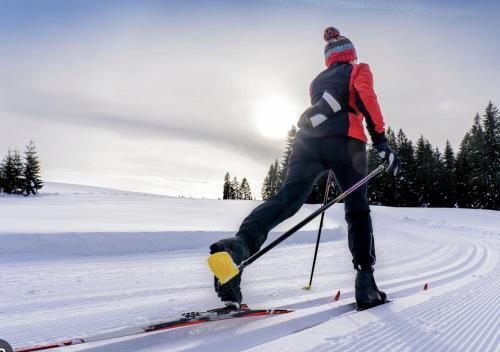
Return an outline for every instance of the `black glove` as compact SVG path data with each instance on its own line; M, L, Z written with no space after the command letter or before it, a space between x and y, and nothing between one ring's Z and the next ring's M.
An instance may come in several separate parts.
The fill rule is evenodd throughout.
M400 161L396 153L389 147L387 143L383 143L378 145L374 145L381 160L389 165L385 168L387 172L392 172L394 176L397 176L400 171Z
M219 252L228 252L237 266L244 260L250 256L250 251L249 247L247 243L243 238L239 237L229 237L231 238L222 239L214 243L210 247L210 255Z
M316 102L316 104L306 109L301 115L297 125L301 127L315 128L330 118L337 112L341 110L341 106L337 99L334 95L327 91L325 91L321 99Z

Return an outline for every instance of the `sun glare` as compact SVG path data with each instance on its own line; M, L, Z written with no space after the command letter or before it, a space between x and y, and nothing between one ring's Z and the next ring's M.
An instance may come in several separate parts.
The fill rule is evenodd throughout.
M256 102L254 110L254 119L257 130L262 136L274 139L281 139L286 138L287 132L291 127L291 125L296 123L298 119L298 111L297 107L284 97L271 97L262 99Z

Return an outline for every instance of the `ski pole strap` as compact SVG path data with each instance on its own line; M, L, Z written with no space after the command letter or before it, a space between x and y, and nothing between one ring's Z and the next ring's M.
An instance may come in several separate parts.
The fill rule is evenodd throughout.
M240 271L268 252L277 245L285 240L300 229L319 215L325 212L330 207L336 203L346 198L346 197L371 179L375 177L384 170L384 165L380 165L366 176L357 182L337 197L315 211L291 228L282 235L270 243L265 247L242 262L238 267Z

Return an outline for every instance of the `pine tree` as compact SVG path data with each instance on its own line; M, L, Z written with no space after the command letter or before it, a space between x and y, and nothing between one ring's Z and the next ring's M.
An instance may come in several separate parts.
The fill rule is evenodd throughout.
M2 162L2 185L4 192L9 194L13 193L14 187L14 174L13 159L12 152L9 148L9 150Z
M441 154L437 146L434 150L432 157L431 166L432 175L431 182L431 189L433 190L430 195L430 206L435 207L443 207L445 204L445 200L446 198L443 185L446 183L445 173L444 166L444 162Z
M472 203L472 199L469 190L470 179L472 171L472 166L470 161L471 149L471 135L468 131L462 140L459 151L457 155L455 167L456 183L455 188L457 205L462 208L471 207Z
M368 184L368 199L370 204L377 205L384 205L385 203L384 196L382 175L378 175L380 176L372 179ZM368 160L368 169L371 170L375 169L380 163L377 151L372 145L370 145L367 152Z
M252 196L250 186L246 178L244 177L241 182L240 188L241 194L241 199L248 200L252 200Z
M484 129L483 136L483 144L481 150L481 175L480 179L483 186L482 207L490 209L500 209L500 114L498 108L490 101L486 108L483 117L483 125Z
M27 196L31 194L35 195L43 187L43 183L40 176L40 163L36 151L35 146L33 141L31 141L26 147L24 154L24 181L22 193Z
M10 177L11 193L16 194L23 194L24 178L24 167L21 155L19 151L15 149L12 154L11 158Z
M3 188L5 193L22 194L23 190L24 183L23 170L24 169L21 156L18 150L13 151L9 150L7 155L2 163L2 178Z
M431 201L433 197L434 188L433 187L434 182L433 169L432 171L434 155L431 144L421 135L418 141L417 141L415 157L416 167L416 174L415 176L418 207L419 206L427 207L431 205Z
M447 140L444 152L443 161L443 169L444 175L440 186L443 192L444 197L443 202L443 206L448 207L454 207L457 202L456 197L456 163L453 150L449 141Z
M4 158L0 164L0 194L5 192L6 185L5 168L5 164L4 166L5 160Z
M224 179L223 188L223 199L231 199L231 181L229 172L226 172Z
M396 150L401 161L401 168L400 173L395 181L396 183L396 205L406 207L411 206L415 206L418 204L416 195L415 174L415 153L412 141L408 139L402 129L399 129L396 141Z
M482 198L485 193L485 184L483 176L483 169L484 167L482 157L485 136L480 116L477 112L474 118L474 123L471 130L471 149L469 158L472 165L471 176L469 184L469 189L471 193L472 201L471 207L476 208L483 208Z
M277 158L275 162L271 165L267 174L264 180L263 185L261 191L262 198L265 200L271 197L278 192L281 187L281 169Z
M233 179L231 183L231 198L229 199L233 199L237 200L241 199L241 196L240 185L236 177L233 177Z
M368 198L370 203L391 206L396 206L396 181L393 176L388 173L383 173L376 178L372 180L368 186ZM368 162L369 170L372 170L377 167L381 162L378 156L377 150L372 145L368 150ZM397 140L393 130L389 127L386 132L389 147L397 152Z
M292 149L293 141L297 132L296 128L293 124L291 128L288 132L286 147L281 164L280 180L282 185L286 177L288 170L288 165L291 154Z

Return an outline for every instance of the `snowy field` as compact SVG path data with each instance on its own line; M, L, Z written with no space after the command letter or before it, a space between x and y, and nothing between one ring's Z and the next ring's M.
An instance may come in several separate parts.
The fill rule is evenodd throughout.
M242 288L246 303L253 307L284 307L297 309L292 313L279 316L244 318L77 345L56 349L60 351L154 352L170 351L500 351L500 212L483 210L372 207L378 260L375 274L380 288L388 293L391 303L362 312L352 312L354 272L350 263L342 204L328 210L312 291L305 291L301 288L307 284L314 250L316 221L246 269ZM182 312L214 308L220 305L212 287L212 278L206 263L208 245L221 237L232 235L245 215L260 202L252 201L192 200L79 186L49 183L42 194L31 198L0 196L0 338L8 341L16 348L49 342L94 335L109 331L177 318ZM304 206L298 214L274 230L284 231L314 210L316 206ZM331 302L338 289L341 293L340 302ZM421 290L426 282L429 290Z

